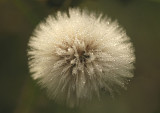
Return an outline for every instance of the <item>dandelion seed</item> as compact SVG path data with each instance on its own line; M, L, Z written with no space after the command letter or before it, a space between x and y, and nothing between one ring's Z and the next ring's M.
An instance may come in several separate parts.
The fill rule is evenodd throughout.
M47 89L49 96L53 99L59 102L61 101L73 106L78 104L80 100L90 99L95 95L99 96L102 89L111 93L114 92L114 87L116 86L124 88L128 78L132 78L133 76L132 70L134 69L133 63L135 62L134 50L131 43L129 38L123 30L119 26L116 22L111 22L110 19L101 16L97 17L96 14L92 13L88 14L86 10L81 11L78 9L69 9L69 16L64 13L58 13L56 18L52 16L47 17L46 22L41 22L35 30L34 35L30 39L29 44L30 49L28 50L30 71L32 74L33 79L38 79L41 86Z

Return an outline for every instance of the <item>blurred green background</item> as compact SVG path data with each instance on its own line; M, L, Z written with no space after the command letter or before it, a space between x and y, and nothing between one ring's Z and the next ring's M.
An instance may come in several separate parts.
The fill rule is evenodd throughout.
M0 113L160 113L160 0L0 0L0 69ZM57 104L55 102L48 99L45 93L32 79L28 71L27 60L27 43L34 29L38 23L46 18L48 14L55 14L59 10L65 11L69 7L76 7L87 8L92 11L99 11L107 15L113 20L118 20L119 24L124 27L126 31L128 36L130 36L135 48L136 52L136 64L135 77L133 78L128 86L128 90L121 93L122 94L113 99L106 96L100 101L95 100L83 106L74 108L68 108L65 106Z

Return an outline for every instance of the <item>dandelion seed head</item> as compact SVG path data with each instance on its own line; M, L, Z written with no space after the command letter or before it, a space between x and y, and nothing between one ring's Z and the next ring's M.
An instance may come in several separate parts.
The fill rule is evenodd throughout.
M125 88L126 81L133 76L132 69L133 71L134 67L133 63L135 62L134 50L129 38L126 34L124 30L119 26L117 22L112 22L106 17L98 16L94 13L88 13L86 10L80 11L80 9L69 9L69 16L65 13L58 12L56 17L52 16L48 17L45 22L40 23L36 29L28 44L30 48L28 51L29 59L29 66L31 74L34 79L38 79L39 83L42 87L46 88L50 97L55 100L60 101L64 101L68 104L75 106L74 105L78 104L80 100L91 99L95 95L99 96L102 89L111 93L113 92L113 87L117 86L120 87Z

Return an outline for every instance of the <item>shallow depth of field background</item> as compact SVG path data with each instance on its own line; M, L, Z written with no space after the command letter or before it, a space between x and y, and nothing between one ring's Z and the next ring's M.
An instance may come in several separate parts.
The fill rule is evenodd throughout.
M160 113L160 0L0 0L0 113ZM94 100L84 106L79 107L71 109L66 107L67 106L57 104L53 101L48 99L45 92L31 78L28 69L26 52L27 54L27 43L31 35L33 30L39 22L45 19L48 14L55 14L59 10L65 11L69 7L76 7L87 8L92 11L98 11L104 14L109 16L113 20L118 20L119 24L126 30L128 36L130 36L136 51L135 77L133 78L128 86L128 91L122 91L121 95L119 95L112 99L106 95L101 101Z

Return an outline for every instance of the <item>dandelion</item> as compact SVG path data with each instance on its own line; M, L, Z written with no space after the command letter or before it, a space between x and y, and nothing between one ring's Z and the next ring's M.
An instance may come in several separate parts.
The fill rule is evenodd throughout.
M135 62L134 50L129 38L126 34L124 30L119 26L117 22L111 22L107 17L100 15L98 16L94 13L89 13L85 10L75 9L70 9L69 14L58 12L56 17L52 16L48 17L45 22L40 23L34 32L33 36L31 36L29 43L29 48L28 52L29 58L29 67L32 74L33 79L37 79L40 85L47 90L49 97L59 102L64 102L72 106L77 105L81 100L92 99L94 95L99 97L102 90L111 93L115 91L115 87L120 87L125 88L125 84L127 83L128 79L133 77L132 71L134 67L133 63Z

